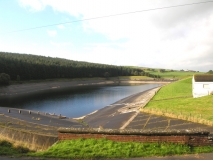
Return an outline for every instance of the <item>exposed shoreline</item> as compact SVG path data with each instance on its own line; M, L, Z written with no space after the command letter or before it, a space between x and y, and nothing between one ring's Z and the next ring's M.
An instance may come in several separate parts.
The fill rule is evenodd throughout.
M38 83L20 84L10 85L8 86L0 87L0 100L6 100L16 98L32 96L42 93L56 93L68 91L74 89L79 89L82 87L101 86L111 85L128 84L148 84L152 83L165 84L172 82L170 81L166 81L146 80L125 80L120 79L122 80L84 80L74 81L54 82L44 82Z

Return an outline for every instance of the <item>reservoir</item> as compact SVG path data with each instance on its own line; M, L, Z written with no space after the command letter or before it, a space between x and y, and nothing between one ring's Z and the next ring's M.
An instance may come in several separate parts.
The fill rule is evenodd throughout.
M17 108L37 111L50 113L54 113L58 115L60 114L64 116L71 117L71 118L80 117L100 109L128 96L141 92L160 86L160 84L138 84L136 85L130 85L108 86L96 86L86 87L79 89L71 90L68 92L62 92L51 94L45 94L37 95L33 97L29 98L23 98L18 101L14 101L14 103L12 99L9 103L0 104L1 106L6 107Z

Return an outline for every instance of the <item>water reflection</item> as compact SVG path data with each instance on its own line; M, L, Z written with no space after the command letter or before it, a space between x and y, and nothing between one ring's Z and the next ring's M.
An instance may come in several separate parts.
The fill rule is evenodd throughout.
M136 93L141 92L159 86L159 84L142 84L138 85L129 86L131 85L114 86L89 87L78 90L74 90L67 92L63 93L47 94L36 96L32 98L23 99L17 102L10 101L10 103L5 103L4 106L19 108L39 111L44 112L60 114L64 115L68 117L79 117L85 115L94 111L102 108L119 100Z

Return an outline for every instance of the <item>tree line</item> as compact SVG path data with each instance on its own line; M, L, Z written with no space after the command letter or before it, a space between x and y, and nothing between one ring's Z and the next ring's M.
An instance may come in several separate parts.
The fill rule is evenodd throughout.
M25 54L12 53L4 52L0 52L0 73L5 73L9 75L11 80L33 80L42 79L65 78L75 78L98 77L105 77L106 75L111 77L122 76L144 76L144 75L155 78L155 76L145 72L139 68L134 68L122 66L110 65L86 62L69 60L60 58L55 58Z

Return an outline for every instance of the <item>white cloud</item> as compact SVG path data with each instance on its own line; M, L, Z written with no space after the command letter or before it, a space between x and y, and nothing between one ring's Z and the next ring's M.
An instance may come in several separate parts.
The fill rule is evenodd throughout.
M39 11L44 9L46 5L44 2L45 1L39 0L19 0L19 4L23 7L29 9L31 11L36 12L34 11Z
M62 29L66 28L65 27L64 25L57 25L57 28Z
M57 35L57 31L55 30L47 30L48 35L51 37L55 37Z
M213 3L206 4L194 5L189 6L144 12L119 16L83 21L84 32L94 32L103 35L112 42L105 44L95 44L86 47L84 51L82 48L82 54L75 54L75 57L80 60L121 65L137 65L144 64L155 67L164 67L178 69L187 69L200 68L200 70L207 70L213 68L211 60L212 56L213 45ZM86 19L90 18L129 12L139 11L144 9L157 8L188 3L193 3L200 2L197 0L178 0L180 1L172 0L103 0L91 0L87 1L83 0L36 0L32 1L24 0L20 0L21 5L34 10L39 11L43 9L47 6L51 6L56 12L66 13L79 19ZM123 38L127 40L125 43L120 43L120 48L113 48L111 44ZM56 36L57 31L48 31L49 36ZM63 29L65 25L58 25L58 29ZM88 53L88 47L90 48Z

